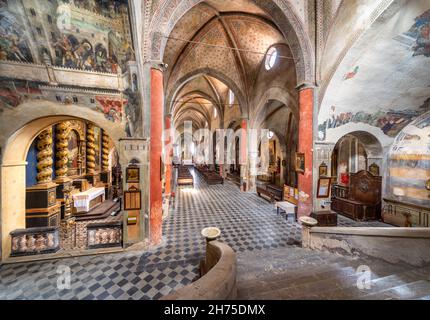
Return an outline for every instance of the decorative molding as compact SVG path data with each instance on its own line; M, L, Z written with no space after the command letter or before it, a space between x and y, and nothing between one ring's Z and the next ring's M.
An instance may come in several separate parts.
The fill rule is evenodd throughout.
M55 92L61 91L73 93L90 94L98 95L102 95L121 96L121 92L119 91L111 90L88 89L80 88L69 87L59 86L39 85L39 89L41 90L52 91L57 91Z

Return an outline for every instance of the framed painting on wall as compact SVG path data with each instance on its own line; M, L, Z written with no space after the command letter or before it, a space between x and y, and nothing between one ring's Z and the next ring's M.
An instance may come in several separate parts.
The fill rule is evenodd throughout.
M328 166L324 163L326 162L322 162L320 166L319 167L319 176L322 177L326 177L328 174Z
M318 182L317 193L317 198L329 198L330 194L331 180L331 178L319 178Z
M369 170L371 174L375 176L379 176L380 175L380 171L379 166L375 163L374 163L370 165Z
M127 167L126 170L126 182L129 183L137 183L140 181L139 176L140 178L139 168L137 167Z
M296 153L295 162L295 168L296 172L304 173L305 171L305 154L303 153Z

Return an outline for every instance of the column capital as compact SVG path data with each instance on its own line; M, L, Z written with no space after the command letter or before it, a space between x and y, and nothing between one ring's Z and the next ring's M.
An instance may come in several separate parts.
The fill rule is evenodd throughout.
M297 86L296 87L297 90L300 91L307 89L313 89L317 88L316 84L314 83L302 82L304 83L302 83Z
M162 61L160 60L148 60L144 63L149 65L151 69L155 69L160 71L163 72L167 70L168 65Z

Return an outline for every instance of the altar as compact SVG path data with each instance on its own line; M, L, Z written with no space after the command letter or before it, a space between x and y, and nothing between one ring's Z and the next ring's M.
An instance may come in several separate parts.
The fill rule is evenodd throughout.
M74 213L87 213L98 205L105 201L105 187L94 187L86 191L75 194L72 197L73 201Z

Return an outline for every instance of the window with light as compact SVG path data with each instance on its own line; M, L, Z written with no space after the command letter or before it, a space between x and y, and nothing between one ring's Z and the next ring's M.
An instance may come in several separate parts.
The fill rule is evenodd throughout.
M273 68L277 60L278 54L277 49L274 47L273 47L269 49L266 55L265 66L266 70L269 70Z
M231 108L234 104L235 97L234 93L230 88L229 91L229 104Z

